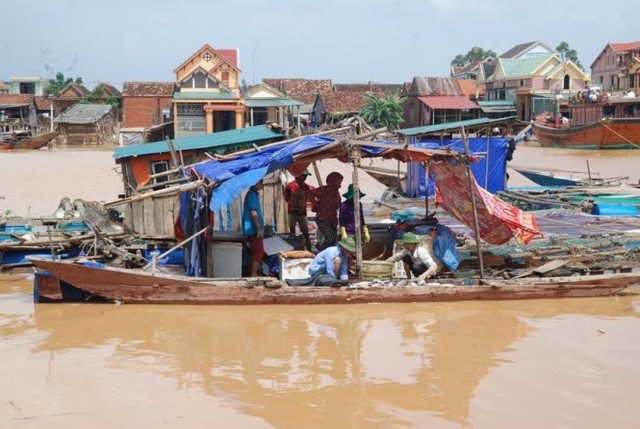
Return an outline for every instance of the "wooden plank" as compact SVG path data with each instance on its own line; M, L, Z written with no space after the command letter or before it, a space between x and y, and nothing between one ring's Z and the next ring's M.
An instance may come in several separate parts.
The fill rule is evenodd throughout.
M132 208L133 220L133 226L135 231L141 234L145 233L144 228L143 218L144 214L143 203L140 201L135 201L131 203Z
M167 235L164 227L165 223L164 217L166 216L164 208L164 204L165 198L157 198L151 200L154 202L153 219L155 228L154 229L154 234Z
M124 211L124 224L126 228L130 229L135 231L134 222L134 218L133 213L132 204L126 204Z
M154 216L155 206L155 202L153 198L143 200L143 229L145 234L150 233L155 233L155 223Z
M567 264L569 260L560 260L556 259L548 262L540 266L533 269L533 272L537 274L545 274L556 269L561 267Z
M166 235L170 236L174 236L174 225L177 218L179 206L179 196L168 196L163 198L164 225L163 228Z
M273 203L274 199L274 189L273 185L265 185L262 194L262 204L264 221L266 225L274 225L274 207Z

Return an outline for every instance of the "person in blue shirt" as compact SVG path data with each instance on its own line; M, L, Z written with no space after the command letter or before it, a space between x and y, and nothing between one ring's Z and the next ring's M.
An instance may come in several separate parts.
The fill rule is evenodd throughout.
M323 274L331 276L342 281L348 280L349 257L356 252L355 243L352 237L347 237L339 241L337 245L329 247L316 255L309 266L309 273L311 277Z
M242 219L243 233L247 238L251 255L251 266L250 277L258 277L258 268L262 265L264 258L264 247L263 243L264 233L264 220L260 202L259 191L263 189L263 181L261 180L251 187L245 196Z

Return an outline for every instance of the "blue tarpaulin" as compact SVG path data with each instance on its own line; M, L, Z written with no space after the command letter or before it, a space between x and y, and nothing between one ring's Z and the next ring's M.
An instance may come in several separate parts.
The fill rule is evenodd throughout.
M507 139L500 137L490 137L487 150L487 137L482 137L468 138L470 154L478 156L477 162L471 164L471 171L479 185L492 193L504 190L506 186L506 167L508 147ZM425 196L426 192L425 175L424 169L419 163L411 162L407 169L408 179L408 195L414 197ZM447 139L442 142L438 140L428 140L417 142L413 146L428 149L441 149L448 147L460 153L464 153L463 139ZM433 182L432 176L429 182L429 195L434 195Z
M227 161L211 160L198 164L193 167L199 176L205 176L213 182L224 182L214 190L210 206L212 211L217 212L236 198L245 190L269 173L288 166L293 163L294 155L325 146L336 141L335 139L317 136L306 136L295 142L279 144L237 157Z

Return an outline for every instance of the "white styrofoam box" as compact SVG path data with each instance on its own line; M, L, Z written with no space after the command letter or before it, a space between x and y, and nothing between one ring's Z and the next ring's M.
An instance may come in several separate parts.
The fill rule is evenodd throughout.
M280 280L293 279L301 279L309 277L308 269L311 262L314 258L309 258L287 259L280 257L279 260L279 272Z

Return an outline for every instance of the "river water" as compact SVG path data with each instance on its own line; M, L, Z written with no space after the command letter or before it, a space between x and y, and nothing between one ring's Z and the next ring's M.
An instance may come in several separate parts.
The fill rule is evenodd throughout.
M162 306L95 304L33 304L31 300L32 275L0 273L0 428L46 428L50 429L101 428L486 428L637 428L640 374L640 294L604 298L417 304L319 306ZM53 151L0 153L0 211L36 215L51 215L62 196L110 201L123 189L109 151ZM546 149L524 146L516 149L514 165L582 170L588 156L590 168L604 176L626 175L638 182L638 156L632 151L603 153ZM512 172L510 184L527 185L527 180Z

